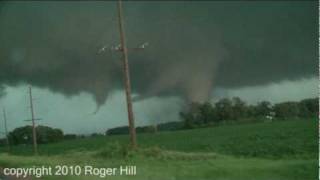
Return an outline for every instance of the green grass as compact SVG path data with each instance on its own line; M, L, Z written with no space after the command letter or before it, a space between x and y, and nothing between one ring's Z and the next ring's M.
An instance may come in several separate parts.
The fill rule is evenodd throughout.
M44 164L54 166L58 164L77 165L82 165L89 164L95 167L116 167L121 165L132 164L137 166L137 176L128 177L124 176L108 177L108 179L135 179L139 180L148 179L157 180L161 179L192 180L198 179L205 180L217 179L218 180L312 180L317 178L317 160L296 160L273 160L250 158L236 158L228 156L219 156L209 157L205 160L201 159L177 159L171 160L166 159L140 158L139 157L127 159L106 159L98 158L86 153L79 153L77 154L62 156L53 156L49 157L45 156L35 157L28 157L0 155L0 164L3 164L7 166L17 166L18 163L20 167L30 167L36 165L40 166ZM79 177L68 177L63 179L79 179ZM46 179L62 179L56 177L46 177ZM97 177L90 177L90 179L100 179Z
M318 152L318 136L317 121L313 120L299 120L295 121L284 121L269 123L260 123L240 125L228 125L211 128L207 128L169 132L163 132L155 134L138 134L138 140L139 146L143 148L157 146L163 149L187 152L217 152L217 153L237 156L254 157L274 158L290 156L304 156L315 157ZM39 150L42 155L56 155L65 153L71 151L94 151L104 147L111 143L118 142L121 144L128 144L128 136L122 134L121 136L101 137L81 139L65 141L59 143L43 145L39 145ZM32 155L32 146L15 146L13 149L13 154L18 155Z
M128 142L128 136L99 137L66 141L58 143L39 146L40 157L31 157L32 147L14 146L11 154L0 154L0 166L7 167L29 167L35 165L54 165L59 164L80 165L89 164L99 167L112 167L127 164L137 165L138 175L133 177L119 176L107 178L116 179L180 179L186 180L191 179L244 180L311 180L317 178L318 166L318 124L316 120L297 120L293 121L284 121L269 123L260 123L240 125L227 125L218 127L170 132L163 132L155 134L138 134L138 140L141 150L135 151L129 151L124 147ZM71 179L87 179L84 177L65 177ZM58 177L46 177L53 180Z

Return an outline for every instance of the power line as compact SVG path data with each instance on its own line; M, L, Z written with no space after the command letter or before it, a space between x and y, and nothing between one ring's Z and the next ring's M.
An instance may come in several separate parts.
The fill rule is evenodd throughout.
M120 45L115 46L111 46L109 49L107 46L103 46L98 52L99 53L104 52L108 49L112 51L118 51L122 52L123 56L123 63L124 81L126 98L128 115L129 131L130 137L130 141L132 148L136 148L137 146L136 134L134 117L133 110L132 99L131 94L131 90L130 75L128 61L128 50L142 50L146 48L147 45L148 47L148 42L146 42L142 44L138 47L132 48L127 48L124 26L123 17L122 0L118 0L118 19L119 25L120 41Z
M7 124L7 120L5 108L3 108L3 112L4 124L5 132L6 140L8 151L10 151L10 146L8 134Z
M32 88L33 87L29 86L29 90L30 104L31 116L32 126L33 140L34 154L36 155L38 154L37 141L36 130L35 123L35 119L33 105L32 90Z
M34 155L38 155L38 148L37 139L36 126L35 121L43 120L40 118L35 118L35 116L33 102L34 99L32 95L32 86L29 86L29 93L28 91L29 97L30 109L31 115L31 119L22 120L25 121L31 121L32 123L32 133L33 143Z
M126 42L125 35L123 19L122 11L122 1L120 0L118 2L118 17L119 23L120 39L121 43L120 47L123 54L123 65L124 77L125 91L127 104L128 118L129 126L130 140L132 148L137 148L136 135L134 120L134 117L132 104L131 93L130 78L128 60L128 50L126 46Z

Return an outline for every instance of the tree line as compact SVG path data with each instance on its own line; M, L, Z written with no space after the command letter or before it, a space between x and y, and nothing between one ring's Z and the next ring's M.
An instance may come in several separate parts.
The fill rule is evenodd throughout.
M188 129L197 127L223 123L233 121L231 122L240 121L247 121L270 120L277 120L314 118L318 117L319 108L318 107L318 98L305 99L298 102L293 102L293 101L274 104L272 105L269 101L264 101L260 102L255 105L249 105L238 97L233 97L232 99L224 98L213 104L209 102L201 103L195 103L195 102L188 104L184 111L180 112L180 116L184 123L184 128Z
M183 111L179 113L181 121L175 122L162 123L157 125L137 127L136 129L137 133L153 133L159 131L169 131L211 126L229 123L247 122L268 121L280 120L303 119L317 118L319 110L318 103L318 98L305 99L298 102L291 101L273 104L267 101L261 101L254 105L250 105L238 97L234 97L232 98L224 98L215 103L206 102L202 103L193 102L189 104L187 104ZM111 135L128 134L129 130L128 126L122 126L120 127L112 128L106 131L106 135Z
M170 131L203 127L213 126L226 123L261 121L265 121L299 119L304 119L317 118L319 113L318 98L305 99L298 102L292 102L294 101L272 104L267 101L260 102L255 105L249 105L238 97L230 98L225 98L221 99L217 102L213 103L208 102L202 103L198 103L194 102L186 105L184 109L179 114L182 121L162 123L155 125L151 125L136 127L136 133L154 133L158 131ZM42 144L57 142L63 140L78 139L88 137L84 135L68 134L64 134L62 130L45 126L36 126L37 138L37 143ZM8 134L10 143L14 145L21 144L32 144L32 126L25 126L16 128ZM108 135L128 134L129 130L128 126L122 126L109 129L104 133L106 134L93 133L89 136L94 137ZM0 139L0 145L5 145L5 139Z
M46 126L37 126L36 129L36 138L38 143L40 144L44 144L61 141L64 137L63 132L61 129L53 128ZM26 144L31 144L33 143L32 130L32 126L28 125L26 126L16 128L10 132L8 134L9 141L11 145ZM0 145L4 145L6 144L6 140L4 139L0 139Z

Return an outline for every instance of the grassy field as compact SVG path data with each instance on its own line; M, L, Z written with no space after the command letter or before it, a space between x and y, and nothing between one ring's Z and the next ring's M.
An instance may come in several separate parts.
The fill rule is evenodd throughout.
M121 136L101 137L71 140L58 143L39 146L40 157L32 157L32 148L28 146L14 146L10 155L5 153L0 154L0 167L26 167L46 165L54 166L58 164L75 165L91 165L97 167L117 167L121 165L137 165L137 176L111 176L107 179L153 179L157 180L178 179L184 180L188 179L247 180L312 180L318 178L318 124L316 120L296 120L294 121L284 121L268 123L260 123L240 125L228 125L211 128L207 128L172 132L164 132L153 134L138 134L138 140L140 149L136 151L128 151L125 145L129 142L126 135ZM68 176L63 179L88 179L88 177ZM60 177L44 177L48 179L57 179ZM90 179L100 178L93 175Z

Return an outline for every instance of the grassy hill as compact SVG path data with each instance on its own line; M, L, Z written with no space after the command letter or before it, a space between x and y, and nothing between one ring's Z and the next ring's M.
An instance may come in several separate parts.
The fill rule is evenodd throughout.
M58 163L71 164L84 164L89 163L96 166L107 167L128 163L137 165L138 175L134 177L119 176L111 178L120 179L211 179L237 180L241 179L276 180L298 179L305 180L317 178L318 140L318 124L316 120L297 120L293 121L284 121L268 123L260 123L240 125L226 125L217 127L151 134L138 134L138 141L141 150L133 152L127 150L125 146L128 142L128 136L124 135L119 136L101 137L71 140L53 144L39 145L40 157L29 157L32 152L32 147L26 146L13 146L12 155L0 154L0 166L28 166L45 164L54 165ZM78 179L81 177L68 177L72 179Z

